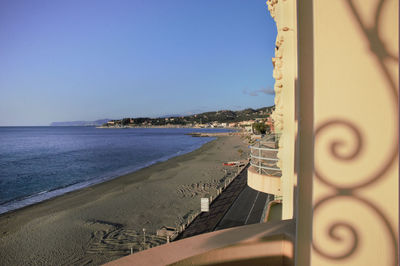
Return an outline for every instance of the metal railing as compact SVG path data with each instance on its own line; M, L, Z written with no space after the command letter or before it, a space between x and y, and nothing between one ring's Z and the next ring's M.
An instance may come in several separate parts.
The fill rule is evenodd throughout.
M261 142L266 143L269 145L274 145L274 148L277 148L278 143L281 136L281 133L272 133L274 134L269 134L264 136L261 141Z
M276 145L277 142L275 136L274 139L268 138L270 139L264 140L264 139L259 141L255 144L249 147L251 151L250 154L250 166L260 174L275 176L281 176L281 171L277 164L279 160L277 157L278 148L277 150Z

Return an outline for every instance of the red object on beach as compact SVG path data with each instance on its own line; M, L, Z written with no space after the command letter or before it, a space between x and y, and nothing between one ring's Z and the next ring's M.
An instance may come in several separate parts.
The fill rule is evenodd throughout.
M225 166L234 166L238 164L240 162L227 162L222 164Z

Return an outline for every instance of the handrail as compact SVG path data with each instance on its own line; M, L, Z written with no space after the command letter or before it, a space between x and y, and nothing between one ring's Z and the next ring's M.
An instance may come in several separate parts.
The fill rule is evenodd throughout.
M275 161L279 161L279 159L275 158L269 158L256 156L252 154L250 154L251 158L254 158L264 160Z
M276 155L279 150L274 148L267 148L268 142L259 141L254 145L250 147L250 160L251 158L250 165L260 174L264 174L271 175L275 176L277 174L281 174L281 169L276 165L279 160Z
M250 165L254 166L258 168L269 170L273 170L280 171L280 169L278 168L269 167L261 166L254 164L250 162Z
M252 146L249 147L252 149L262 150L269 151L279 151L279 149L268 148L264 148Z

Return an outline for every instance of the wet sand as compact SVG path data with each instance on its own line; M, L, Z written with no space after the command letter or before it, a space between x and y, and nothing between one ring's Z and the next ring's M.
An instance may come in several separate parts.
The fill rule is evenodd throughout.
M195 151L154 165L95 186L69 193L47 201L12 212L0 215L0 265L98 265L129 254L131 248L135 251L148 247L164 243L166 239L156 236L156 230L163 226L179 226L186 218L200 209L200 198L216 193L216 187L223 184L225 179L233 176L237 170L235 167L223 166L223 162L248 158L248 147L239 136L220 137ZM146 243L143 242L143 228L146 228ZM244 150L243 154L237 151Z

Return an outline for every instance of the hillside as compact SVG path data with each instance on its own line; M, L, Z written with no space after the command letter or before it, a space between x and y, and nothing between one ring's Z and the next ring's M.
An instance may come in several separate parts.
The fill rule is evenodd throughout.
M215 122L222 123L230 123L251 120L258 118L266 118L271 114L275 107L273 106L256 109L250 108L238 111L223 110L190 115L186 116L170 115L157 118L148 118L144 117L134 118L125 118L118 120L102 119L94 121L82 121L60 122L52 122L49 126L95 126L106 125L110 121L114 122L115 125L134 125L161 126L169 124L174 125L199 124L206 124Z
M172 125L202 124L206 124L215 122L220 123L229 123L245 121L252 120L258 118L267 118L271 114L275 107L273 106L256 109L252 109L250 108L243 110L238 111L224 110L209 112L185 116L171 116L155 118L125 118L121 120L111 120L117 125L132 125L136 126L141 125L151 126L152 125L157 126L161 126L169 124Z

